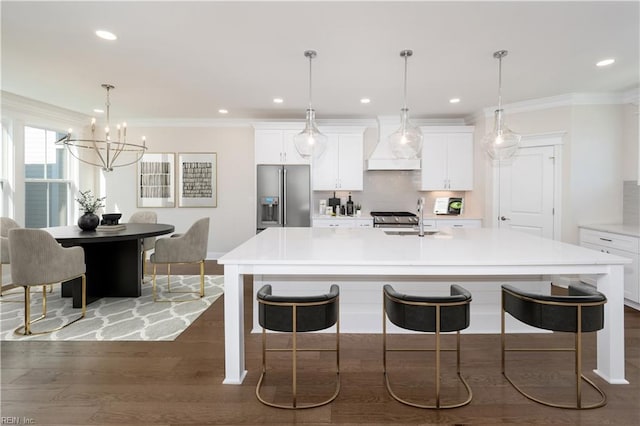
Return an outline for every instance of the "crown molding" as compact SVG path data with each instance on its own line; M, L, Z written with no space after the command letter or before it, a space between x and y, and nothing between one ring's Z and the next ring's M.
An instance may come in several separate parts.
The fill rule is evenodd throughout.
M638 102L638 89L634 89L626 92L580 93L573 93L507 104L501 106L505 111L511 114L563 107L572 106L597 105L612 105ZM498 106L488 107L483 109L483 113L484 117L492 117L497 107ZM478 116L474 113L473 117Z
M2 114L9 113L17 118L36 117L40 120L48 120L56 122L77 125L87 124L91 117L87 115L53 105L45 103L8 92L0 91L1 98Z

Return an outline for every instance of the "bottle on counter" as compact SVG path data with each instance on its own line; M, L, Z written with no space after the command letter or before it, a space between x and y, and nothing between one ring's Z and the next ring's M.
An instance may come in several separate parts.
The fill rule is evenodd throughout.
M354 201L353 203L351 193L349 193L348 200L346 203L346 212L347 216L353 216L354 214Z

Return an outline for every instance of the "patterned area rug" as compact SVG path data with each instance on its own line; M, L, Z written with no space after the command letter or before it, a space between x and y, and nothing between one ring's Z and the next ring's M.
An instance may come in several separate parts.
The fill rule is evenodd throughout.
M197 301L183 302L154 302L152 296L152 287L150 281L142 285L142 296L138 298L104 298L88 305L86 317L64 329L49 334L29 336L14 335L14 329L24 324L23 288L11 290L3 296L0 305L0 340L75 340L94 341L107 340L138 341L161 341L174 340L217 299L223 294L223 276L209 275L205 277L205 297L201 299L195 294L166 293L167 287L166 276L158 277L158 298L182 299L193 296ZM32 326L33 331L55 328L79 315L80 310L71 308L71 298L60 298L60 286L55 284L53 292L47 294L47 318ZM199 275L173 275L171 279L171 289L175 291L199 291ZM42 313L42 295L40 290L32 289L31 318L37 318ZM18 303L8 301L18 299Z

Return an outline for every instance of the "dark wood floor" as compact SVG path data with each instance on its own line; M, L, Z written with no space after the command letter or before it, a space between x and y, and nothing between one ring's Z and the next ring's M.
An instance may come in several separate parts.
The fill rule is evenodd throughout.
M223 302L220 298L185 332L174 342L1 342L1 417L19 417L22 425L30 418L37 425L107 425L286 424L298 423L317 424L595 424L635 425L640 423L640 313L629 309L625 311L626 373L630 385L609 385L591 372L595 365L594 336L585 338L584 369L608 395L608 404L600 409L581 411L548 408L532 402L519 395L500 374L499 335L463 335L462 371L469 381L475 397L468 406L450 410L425 410L406 406L395 401L386 392L381 366L381 336L345 334L341 338L341 369L342 387L338 398L329 405L311 410L291 411L266 407L257 401L254 393L260 364L260 335L246 334L246 361L249 373L243 385L221 385L224 375ZM557 395L572 390L559 383L570 375L552 372L563 366L571 368L570 355L523 356L523 361L542 360L541 366L520 369L523 378L533 384L531 389ZM431 385L431 374L418 375L419 367L431 364L413 355L401 359L390 357L393 376L410 395L428 397L427 391L416 391L422 385ZM303 357L301 364L301 382L315 393L323 391L330 383L331 356L325 354L320 357ZM273 379L267 384L266 393L275 398L286 398L285 382ZM443 393L447 397L456 397L459 390L446 372ZM251 287L248 279L245 288L247 309L246 328L251 325ZM514 336L514 340L537 344L549 335ZM284 367L287 361L283 356L274 356L274 367ZM306 340L321 343L331 342L328 337L315 335ZM222 273L222 267L209 264L207 273ZM444 355L444 367L451 371L451 357ZM572 341L564 336L554 337L554 341ZM301 398L308 397L303 388Z

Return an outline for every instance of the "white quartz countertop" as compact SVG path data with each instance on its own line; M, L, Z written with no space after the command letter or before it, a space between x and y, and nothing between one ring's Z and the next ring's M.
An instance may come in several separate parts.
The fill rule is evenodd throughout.
M629 236L634 237L640 237L640 226L627 225L619 224L592 224L588 225L580 225L581 228L593 230L598 231L607 232Z
M455 215L445 215L425 214L424 217L425 220L483 220L480 218L471 216ZM373 217L369 214L363 214L360 216L350 216L342 215L338 216L326 215L313 215L313 219L364 219L373 220Z
M423 237L415 235L387 235L384 228L270 228L258 234L220 258L218 262L222 264L285 265L345 265L448 266L511 266L534 265L605 265L630 263L627 259L574 245L534 236L521 232L488 228L474 228L448 229Z

